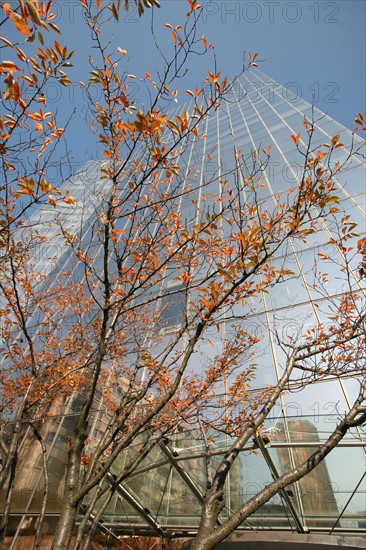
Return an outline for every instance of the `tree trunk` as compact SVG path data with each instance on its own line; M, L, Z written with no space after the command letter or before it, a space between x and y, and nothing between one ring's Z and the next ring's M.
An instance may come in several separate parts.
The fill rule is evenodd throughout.
M206 494L206 498L202 508L201 520L199 530L196 537L192 542L190 548L192 550L212 550L218 542L215 531L220 513L224 507L223 492L216 488L217 483L217 479L215 479L214 483Z
M79 503L75 498L79 486L81 457L84 446L85 437L78 431L73 436L68 455L68 463L65 476L65 483L61 511L53 541L51 546L51 550L69 550L70 542L75 524Z
M51 547L51 550L69 550L71 537L72 537L74 527L77 513L77 506L73 505L69 505L62 510L57 527L53 540Z

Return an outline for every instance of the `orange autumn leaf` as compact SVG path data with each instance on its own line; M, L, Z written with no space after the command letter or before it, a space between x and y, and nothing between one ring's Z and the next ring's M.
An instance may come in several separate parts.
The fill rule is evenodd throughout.
M8 72L12 73L20 70L14 62L6 60L5 60L0 63L0 70L2 70L2 72Z
M21 97L21 92L20 88L18 84L13 77L9 74L5 80L5 81L8 85L5 91L3 96L4 100L8 100L12 99L16 102L18 103Z
M12 11L11 6L8 2L3 5L3 8L6 14L13 22L17 29L20 33L21 34L28 36L32 33L28 26L26 21L18 14Z
M194 11L200 8L202 7L200 6L202 5L198 4L197 0L188 0L188 3L190 7L191 12L192 11Z
M30 18L36 24L41 26L45 26L41 19L37 8L35 4L35 3L30 0L26 0L26 4Z
M4 5L3 3L3 8L7 16L11 16L10 15L12 12L11 5L9 3L5 3Z

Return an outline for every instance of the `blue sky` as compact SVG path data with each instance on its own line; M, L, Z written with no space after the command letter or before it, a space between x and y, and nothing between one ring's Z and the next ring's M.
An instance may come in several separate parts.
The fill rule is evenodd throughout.
M215 0L208 3L201 0L205 7L198 35L205 35L208 41L214 43L218 67L222 74L232 78L240 69L244 52L258 53L263 62L259 65L262 71L311 102L313 98L317 107L346 126L352 129L354 116L365 108L366 48L365 38L366 2L362 0L299 0L295 1L279 0ZM107 35L113 38L115 45L127 50L128 72L141 77L147 70L153 75L162 65L162 60L154 46L150 31L151 19L151 10L147 10L143 17L139 18L134 7L116 23L110 23L105 29ZM78 0L54 0L57 25L61 28L63 35L59 40L77 51L74 60L75 67L70 74L75 81L87 80L88 60L91 51L89 35L82 18ZM56 106L64 120L72 110L76 109L69 143L71 151L81 165L88 158L96 158L96 149L85 128L82 93L77 86L66 89L50 85L47 91L48 104L53 110ZM163 26L168 22L174 25L184 22L187 5L185 0L161 0L161 9L155 11L155 33L165 52L169 53L172 43L169 37L170 31ZM211 66L207 58L195 56L183 81L179 83L179 89L191 88L202 83L203 76ZM133 84L136 98L140 99L144 96L137 79ZM183 93L178 97L186 100L187 96Z

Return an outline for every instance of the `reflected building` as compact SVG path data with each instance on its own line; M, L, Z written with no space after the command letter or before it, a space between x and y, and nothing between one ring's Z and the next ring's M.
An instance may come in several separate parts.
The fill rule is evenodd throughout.
M308 527L322 526L323 521L327 524L338 517L339 511L334 491L335 487L331 480L326 461L322 461L315 469L289 489L291 497L296 503L297 510L305 515ZM301 446L301 443L310 443L315 444L320 441L317 428L310 420L289 420L284 424L277 424L278 432L277 439L289 444L289 448L283 447L278 449L281 475L306 461L313 452L314 447ZM291 447L293 443L297 444Z

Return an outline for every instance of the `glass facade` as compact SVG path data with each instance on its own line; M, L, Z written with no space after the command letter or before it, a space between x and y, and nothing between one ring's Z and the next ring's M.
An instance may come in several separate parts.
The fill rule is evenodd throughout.
M290 136L302 132L304 117L317 122L313 146L320 145L340 133L344 146L335 152L340 164L353 149L361 147L362 140L320 111L259 71L247 73L235 84L227 101L204 122L207 139L192 142L179 161L187 185L197 187L197 202L203 191L207 196L220 194L219 179L233 172L233 142L245 157L254 149L271 147L271 158L262 175L267 186L258 190L258 198L275 206L278 194L287 192L296 183L301 172L301 165ZM202 499L208 480L205 444L192 431L184 430L152 450L132 476L115 493L103 515L103 527L118 536L133 531L159 533L159 529L194 530L198 524ZM351 377L342 377L309 386L302 391L284 393L263 429L272 437L264 452L253 442L241 453L231 473L227 484L223 517L257 492L275 477L302 462L319 442L325 441L340 416L353 402L359 384ZM278 495L262 507L242 525L241 529L277 529L305 532L364 532L366 525L365 431L360 427L349 432L337 449L308 476L288 489L285 495ZM302 247L298 242L290 242L279 252L276 260L280 265L284 258L295 274L291 279L276 285L270 293L262 294L242 322L247 328L260 326L263 334L255 386L260 387L276 383L283 369L283 351L274 337L276 327L289 337L296 338L305 327L327 322L327 312L321 291L313 286L313 266L319 251L326 251L329 256L327 294L336 297L344 291L336 275L332 276L339 250L329 243L329 227L325 223ZM67 451L65 443L75 424L81 403L76 397L51 409L43 425L50 469L52 476L48 509L49 525L58 510ZM42 495L42 457L30 437L20 457L16 504L12 512L12 526L14 533L30 532L39 512ZM66 183L77 204L65 210L65 230L78 231L81 241L87 238L106 185L100 178L99 162L91 162ZM358 223L359 238L366 237L366 175L364 159L356 154L336 181L341 209ZM161 330L168 335L180 324L189 300L193 299L173 281L174 273L159 291ZM36 267L53 277L55 270L72 268L75 277L79 268L66 248L56 227L34 260ZM230 323L241 314L240 306L236 306L225 313L220 334L216 333L201 342L193 369L200 371L203 359L215 355L230 338ZM103 436L108 413L102 407L94 412L89 439L90 448ZM211 468L222 458L232 439L226 436L210 442ZM182 195L179 205L184 220L192 216L192 198ZM350 269L350 286L366 296L354 264ZM43 206L39 215L44 221L54 213ZM126 458L123 452L114 465L116 471ZM126 453L138 452L131 448Z

